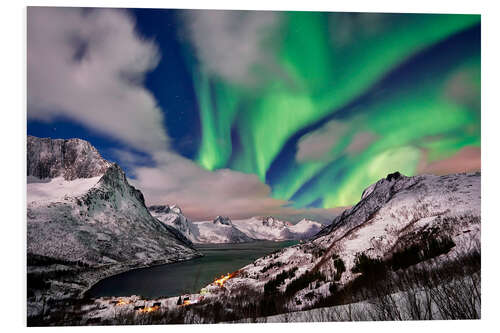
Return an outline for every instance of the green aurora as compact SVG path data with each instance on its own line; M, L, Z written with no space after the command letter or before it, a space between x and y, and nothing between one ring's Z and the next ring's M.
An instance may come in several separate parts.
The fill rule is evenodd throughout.
M202 138L196 162L207 170L226 168L257 175L262 181L271 185L273 198L290 200L294 207L318 206L328 208L351 205L357 202L367 186L395 170L411 176L420 172L419 165L449 158L465 147L480 147L480 48L459 47L453 57L438 56L422 69L413 71L377 95L377 85L407 61L454 36L480 24L480 15L471 15L314 13L310 12L282 12L278 32L270 32L265 47L272 50L277 70L256 66L251 74L258 79L258 85L247 85L227 80L204 70L201 65L193 62L191 68L200 111ZM335 140L327 143L323 155L290 159L269 177L270 167L290 141L295 139L294 152L300 151L300 145L329 129L335 128ZM348 17L350 21L350 33L343 33ZM363 99L368 94L373 97Z

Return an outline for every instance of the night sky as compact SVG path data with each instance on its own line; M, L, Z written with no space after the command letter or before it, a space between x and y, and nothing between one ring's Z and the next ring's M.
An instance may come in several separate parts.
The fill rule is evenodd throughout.
M480 46L480 15L225 11L148 9L132 10L43 8L29 7L28 14L28 134L42 137L63 138L77 137L90 141L107 159L118 162L126 171L132 183L144 192L148 204L178 203L189 217L198 220L223 215L239 218L261 215L331 217L342 207L355 204L366 187L396 170L408 176L426 173L441 174L480 170Z

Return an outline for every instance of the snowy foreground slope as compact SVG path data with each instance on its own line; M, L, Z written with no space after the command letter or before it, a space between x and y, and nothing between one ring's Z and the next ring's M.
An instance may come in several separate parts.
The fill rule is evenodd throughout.
M264 291L264 285L282 273L295 270L290 278L286 277L278 287L278 291L285 292L288 285L306 272L317 272L326 277L325 281L316 281L312 292L309 283L306 288L293 291L294 296L288 307L291 310L299 310L315 303L320 297L327 296L331 285L335 285L335 289L341 288L360 275L354 268L361 253L369 258L387 262L397 254L401 257L414 249L422 249L419 253L426 253L429 248L444 252L432 259L460 257L480 248L480 185L481 177L480 173L468 174L454 174L443 176L426 175L407 177L397 173L380 180L366 189L360 202L337 217L330 226L324 229L311 241L283 249L276 253L259 259L239 270L237 276L228 280L225 285L228 294L245 286ZM421 262L431 258L421 258Z
M232 221L228 216L218 216L212 221L201 221L193 222L183 215L180 207L173 205L157 205L148 207L153 216L167 225L175 228L193 243L236 243L251 242L257 240L269 240L273 241L294 240L306 239L315 235L322 229L323 225L317 222L304 219L294 225L288 222L279 220L273 217L255 217L248 219Z
M129 269L190 259L201 255L190 247L190 243L174 229L165 225L150 215L141 192L129 184L125 175L119 166L105 161L89 143L80 139L56 140L28 137L27 231L28 275L28 315L38 314L42 303L52 300L77 297L100 279Z

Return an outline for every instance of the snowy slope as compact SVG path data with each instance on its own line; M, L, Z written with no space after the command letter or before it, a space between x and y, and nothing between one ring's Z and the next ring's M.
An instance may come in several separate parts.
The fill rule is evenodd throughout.
M53 166L60 162L45 164L41 169L50 171L41 173L35 168L35 174L28 174L27 197L27 248L29 265L28 274L39 274L44 271L51 276L57 276L64 271L64 281L55 277L44 281L50 286L44 292L56 298L78 295L102 278L128 269L189 259L198 256L198 252L193 249L169 228L150 215L145 205L142 193L129 184L124 173L118 165L107 162L103 164L95 155L95 148L76 150L83 155L89 153L92 157L76 155L74 161L97 161L98 167L94 168L90 163L83 169L65 163L62 170ZM53 150L39 149L40 145L35 137L29 137L28 156L33 161L58 161L60 155L52 156ZM79 147L88 147L88 143L78 139L68 140L58 140L52 145L48 144L46 139L39 139L45 145L52 147L61 141L69 141ZM82 174L73 170L86 170ZM103 171L100 165L108 165ZM39 179L42 174L48 177ZM75 174L81 178L74 178ZM60 263L51 265L46 263Z
M60 176L52 179L40 179L36 177L30 176L28 177L27 192L27 200L29 204L36 201L41 201L50 202L64 199L65 196L80 196L86 193L91 188L97 184L101 177L100 176L89 178L80 178L69 181Z
M479 172L473 174L455 174L443 176L426 175L407 177L397 174L391 175L370 186L364 193L360 202L337 217L330 226L324 229L311 241L283 249L277 253L258 259L253 263L241 269L238 276L227 281L225 287L231 292L232 288L238 289L245 285L262 291L265 283L282 272L297 267L295 278L312 269L317 270L326 276L327 281L319 283L313 297L307 301L303 296L311 290L308 288L297 292L295 298L301 299L301 305L290 304L290 310L297 310L310 305L321 295L329 295L328 287L337 271L332 258L340 258L345 266L345 271L337 282L341 287L359 275L352 272L357 254L363 253L371 258L385 260L390 259L394 253L415 246L424 246L429 239L451 239L452 246L448 253L438 256L443 260L468 254L480 245L480 188L481 176ZM286 279L280 290L284 291L286 287L294 278Z

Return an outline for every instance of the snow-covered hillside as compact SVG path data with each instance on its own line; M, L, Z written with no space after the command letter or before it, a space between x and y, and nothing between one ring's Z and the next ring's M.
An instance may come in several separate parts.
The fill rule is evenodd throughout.
M189 259L201 255L173 231L150 215L141 192L129 184L124 173L119 166L102 160L95 149L89 143L79 139L65 140L40 139L29 136L28 145L28 157L36 167L28 168L27 201L27 231L28 277L33 276L33 280L43 280L44 286L39 294L32 295L39 300L41 296L58 298L78 295L102 278L128 269ZM75 153L67 160L68 146L76 146ZM97 166L92 166L92 161L97 161ZM61 150L53 147L66 147ZM64 279L56 278L63 274ZM64 162L60 163L61 155ZM75 161L76 166L69 161Z
M86 193L91 188L97 184L101 177L99 176L88 178L79 178L69 181L60 176L52 179L40 179L36 177L28 176L27 191L27 200L28 204L36 201L43 202L50 202L64 199L65 196L80 196Z
M317 281L313 293L308 287L294 292L294 299L300 301L289 303L289 309L296 310L312 305L319 297L328 295L330 285L335 284L338 289L361 274L352 272L358 257L362 254L374 260L388 261L394 258L395 254L401 255L422 249L414 263L430 259L429 252L436 261L443 256L447 258L458 258L478 249L480 242L481 219L480 204L480 173L468 174L455 174L443 176L426 175L407 177L395 172L366 189L360 202L337 217L330 226L324 229L311 241L283 249L277 253L258 259L253 263L239 270L238 276L227 281L225 287L231 292L245 285L263 291L264 284L286 271L295 270L291 277L285 279L278 289L284 292L289 283L307 272L317 272L326 277L326 281Z
M298 222L298 223L291 226L289 226L289 231L290 229L291 233L295 235L295 239L306 239L311 237L317 234L324 226L318 222L307 219L303 219Z
M75 188L72 184L80 180L68 181L57 179L45 184L51 188L57 185L57 196L52 193L45 199L40 200L40 183L28 184L28 252L35 254L70 260L83 260L90 264L121 263L139 261L147 265L157 260L164 260L169 257L180 258L185 254L195 253L160 223L150 215L144 204L142 194L128 183L122 170L116 165L111 165L94 186L95 178L90 178L88 182L80 182L92 187L76 193L70 191ZM34 196L39 200L32 200ZM31 193L36 189L36 194ZM63 194L65 189L69 191Z

